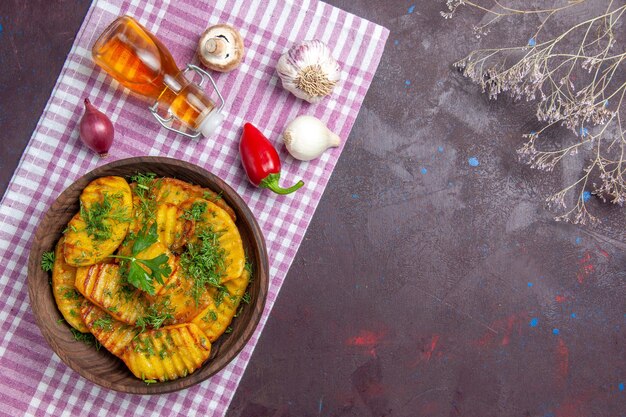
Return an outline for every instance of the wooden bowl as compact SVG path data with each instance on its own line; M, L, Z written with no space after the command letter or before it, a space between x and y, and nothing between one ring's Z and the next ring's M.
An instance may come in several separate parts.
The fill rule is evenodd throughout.
M263 235L251 211L238 194L220 178L197 166L183 161L161 157L138 157L113 162L98 168L83 176L63 192L51 206L37 229L30 254L28 266L28 287L32 308L37 322L45 338L57 355L68 365L84 377L98 385L118 391L137 394L160 394L184 389L205 380L225 367L242 349L252 335L262 315L268 289L268 259ZM40 266L42 254L53 249L70 219L79 209L79 195L89 182L99 177L114 175L127 178L137 173L150 173L166 177L173 177L222 193L222 197L235 211L239 229L249 261L253 264L254 276L249 288L251 301L232 322L232 333L223 335L213 344L210 359L198 370L186 377L168 382L147 385L131 373L123 362L103 348L98 351L94 347L75 340L69 326L63 322L57 322L63 318L56 305L51 288L49 273L42 270Z

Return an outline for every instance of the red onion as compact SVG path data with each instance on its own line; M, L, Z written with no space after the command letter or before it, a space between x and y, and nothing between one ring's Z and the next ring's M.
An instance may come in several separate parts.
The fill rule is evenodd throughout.
M101 112L90 103L89 99L84 99L85 111L81 119L79 129L80 133L80 137L84 144L92 150L98 153L102 157L106 157L113 141L114 135L114 127L110 120L105 114Z

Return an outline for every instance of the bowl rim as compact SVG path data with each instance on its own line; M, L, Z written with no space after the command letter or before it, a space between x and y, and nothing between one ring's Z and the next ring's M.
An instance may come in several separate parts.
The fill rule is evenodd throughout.
M68 366L84 378L104 388L124 393L145 395L164 394L186 389L205 381L222 370L239 355L257 329L265 308L269 286L269 260L264 236L250 208L237 192L221 178L207 170L193 163L178 159L160 156L144 156L120 159L100 166L75 179L70 186L64 189L48 207L43 215L31 240L27 269L27 282L30 304L37 325L44 338L55 354ZM158 164L185 169L203 177L212 185L207 188L217 187L228 197L230 205L237 214L237 223L244 220L250 231L250 240L256 243L256 257L261 263L255 266L255 279L262 282L256 302L248 307L252 309L252 317L243 330L242 336L234 342L235 346L226 356L210 358L197 370L188 376L167 382L130 387L93 374L77 364L70 355L60 354L61 348L57 342L57 337L47 330L40 306L35 301L35 282L44 273L47 280L51 279L50 273L43 271L40 266L41 255L45 249L37 242L49 232L43 227L51 221L50 217L55 208L60 208L68 204L59 202L66 196L76 192L79 187L81 192L87 184L97 178L109 175L108 171L139 163ZM201 372L205 367L217 365L215 369L205 374ZM85 180L85 185L79 186ZM57 242L58 237L52 241Z

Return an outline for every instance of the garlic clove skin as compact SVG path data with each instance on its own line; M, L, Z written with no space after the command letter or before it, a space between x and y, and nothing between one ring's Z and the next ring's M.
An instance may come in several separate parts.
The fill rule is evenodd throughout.
M312 103L318 103L331 93L340 79L341 73L340 67L326 44L319 40L307 40L290 48L278 61L276 69L284 88L292 93L297 97Z
M325 124L317 118L305 115L296 118L286 126L282 136L286 147L289 153L296 159L303 161L309 161L318 158L330 147L337 147L341 144L340 137L327 128Z

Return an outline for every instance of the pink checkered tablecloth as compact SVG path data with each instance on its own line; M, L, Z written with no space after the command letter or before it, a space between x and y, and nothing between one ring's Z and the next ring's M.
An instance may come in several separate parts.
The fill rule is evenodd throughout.
M316 0L176 0L154 1L128 0L95 0L87 14L50 98L0 205L0 369L0 415L12 416L29 415L119 415L129 413L140 415L224 415L266 322L279 291L343 147L331 150L315 161L304 163L293 160L277 142L282 129L288 121L301 114L313 115L324 121L345 143L380 60L388 34L387 29ZM103 389L82 378L58 359L43 339L32 314L27 293L27 261L33 234L44 213L57 196L76 179L97 166L116 159L143 155L169 156L197 164L221 177L243 197L255 215L265 235L270 259L270 287L265 311L256 332L242 352L221 372L203 383L177 393L153 397L121 394ZM207 26L223 22L239 28L245 40L246 54L242 66L231 74L215 74L215 80L225 99L226 122L214 137L198 141L189 140L160 128L148 113L146 101L130 94L94 65L89 54L94 40L111 21L121 14L131 14L163 41L181 67L194 60L195 44L199 35ZM342 81L331 97L317 105L307 104L283 90L274 70L278 58L294 41L319 38L329 45L342 68ZM246 120L255 123L281 150L284 182L305 179L306 186L293 195L279 196L250 186L240 165L238 150L240 128ZM83 111L82 101L86 97L111 118L116 128L116 140L107 160L102 160L79 143L77 125Z

